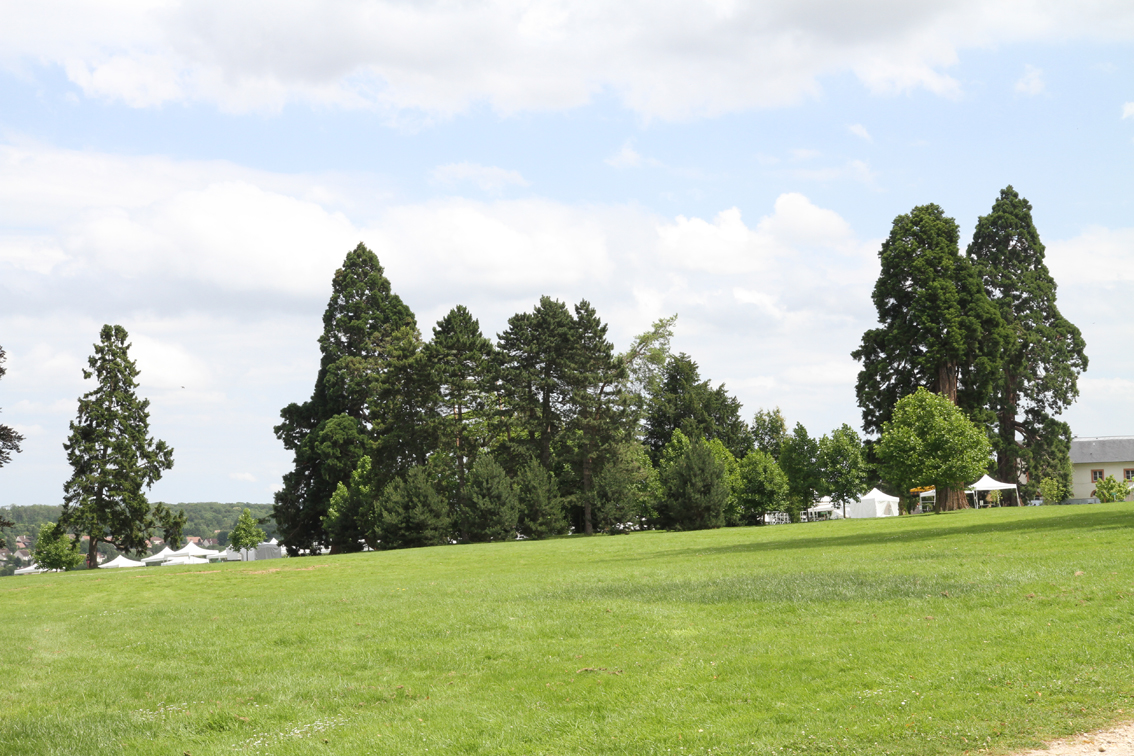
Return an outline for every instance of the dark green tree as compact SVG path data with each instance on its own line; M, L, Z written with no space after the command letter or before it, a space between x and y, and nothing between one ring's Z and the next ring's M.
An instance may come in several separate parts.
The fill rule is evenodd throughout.
M479 323L464 306L458 305L434 326L432 340L426 351L436 375L440 407L438 441L439 449L453 458L457 481L458 495L462 495L468 470L475 456L488 442L489 426L488 421L493 409L493 369L494 349L491 341L482 335Z
M508 330L498 336L497 351L499 366L500 405L505 408L504 432L509 442L529 443L546 469L552 469L552 446L555 439L571 419L577 338L578 332L570 312L563 303L544 296L532 313L519 313L508 319Z
M392 290L377 257L361 243L347 255L333 278L331 296L323 317L324 331L320 338L321 362L311 399L302 404L290 404L281 411L282 422L273 429L286 448L294 453L294 469L284 476L283 489L276 494L273 512L282 540L291 555L318 548L330 542L321 524L338 483L347 482L361 455L375 453L373 449L354 447L346 459L338 459L334 453L345 450L331 443L337 432L325 436L326 425L337 416L343 415L355 421L357 435L371 437L374 423L371 413L378 379L391 349L404 356L405 329L417 330L414 315Z
M989 406L998 428L992 442L997 455L997 475L1000 480L1017 483L1027 472L1034 482L1028 489L1033 496L1039 480L1053 467L1063 467L1062 458L1071 433L1051 421L1078 397L1077 378L1088 366L1084 340L1079 330L1062 316L1056 304L1056 284L1045 264L1045 249L1034 224L1031 204L1010 186L1001 191L989 214L979 219L967 254L1003 324Z
M757 449L747 455L739 464L739 477L740 481L737 494L738 507L742 525L755 525L764 523L762 517L765 513L789 510L789 479L769 452Z
M651 399L645 427L645 438L656 461L678 428L691 438L718 439L738 458L742 458L754 446L750 428L740 417L741 406L739 400L729 395L723 383L714 390L708 380L701 380L698 365L687 355L683 353L669 358L661 381Z
M755 448L769 454L774 460L778 460L782 444L787 436L786 422L778 406L772 410L759 409L755 414L751 427Z
M176 551L180 546L184 529L188 521L188 514L183 510L172 510L163 503L159 502L154 504L151 516L153 525L152 526L161 530L164 543Z
M779 465L789 480L789 490L787 510L793 522L799 521L800 512L812 506L823 485L819 443L809 435L806 429L801 423L797 423L792 433L782 443Z
M714 457L707 443L701 438L692 438L683 452L673 463L665 467L662 474L662 484L664 492L664 525L675 530L696 530L722 527L725 523L725 508L729 493L726 478L725 465Z
M0 424L0 468L9 462L12 454L21 452L20 443L25 438L9 426ZM13 526L13 522L0 515L0 548L5 548L6 544L2 535L2 531ZM6 353L0 346L0 379L7 372L3 364L6 359Z
M437 489L433 475L426 467L416 466L407 471L404 477L395 478L386 485L381 496L363 511L363 521L368 533L367 541L384 550L442 545L450 542L451 527L448 504Z
M129 353L128 333L120 326L104 325L83 375L87 379L95 378L98 385L79 399L77 417L70 424L70 435L64 446L73 473L64 486L64 505L59 522L72 533L89 535L88 567L97 568L97 552L99 543L111 543L122 553L144 553L153 522L145 492L173 465L173 449L149 436L149 401L140 399L136 395L138 370Z
M839 428L833 431L830 436L824 436L818 440L820 466L823 492L831 497L832 503L837 506L841 506L845 517L845 504L857 500L867 489L866 484L868 472L862 441L856 432L846 423Z
M351 473L349 485L339 482L333 495L323 525L332 543L336 545L340 552L349 552L361 550L360 542L368 536L363 520L363 512L372 502L374 498L372 494L373 480L370 456L362 456L355 470Z
M537 460L533 459L518 470L515 482L519 511L519 532L526 538L541 539L566 533L568 529L563 504L554 475L548 471Z
M503 469L491 454L481 454L470 471L466 487L466 506L463 513L466 519L461 528L471 542L512 540L516 537L520 511L516 488Z
M987 469L991 446L986 433L971 422L962 411L946 398L920 387L915 392L899 400L889 421L884 424L877 450L882 475L897 485L903 493L917 487L935 486L938 493L935 506L938 511L968 508L967 501L962 497L960 505L954 500L942 499L939 494L943 489L962 490L969 483L978 479Z
M898 216L880 252L881 271L872 295L881 327L864 332L861 346L851 355L862 363L856 390L865 432L875 434L890 417L898 400L923 386L978 415L984 412L993 376L1002 328L999 316L986 295L975 266L958 252L958 225L935 204L916 207L908 214ZM951 500L950 507L964 505L963 490L938 491L938 496Z

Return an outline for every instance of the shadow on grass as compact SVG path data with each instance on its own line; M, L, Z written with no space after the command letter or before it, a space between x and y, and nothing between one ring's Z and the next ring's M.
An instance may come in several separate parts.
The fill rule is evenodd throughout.
M644 560L669 559L683 555L737 554L847 547L910 544L935 540L945 537L970 536L1070 533L1076 531L1089 531L1130 529L1134 524L1134 510L1084 511L1078 507L1066 513L1053 516L1016 518L1004 521L989 521L965 525L952 525L950 519L960 513L935 515L915 516L921 526L906 525L903 518L878 521L880 530L850 534L836 534L835 529L849 524L865 521L841 521L791 526L823 529L821 535L797 537L791 534L784 538L757 542L662 551L640 557Z

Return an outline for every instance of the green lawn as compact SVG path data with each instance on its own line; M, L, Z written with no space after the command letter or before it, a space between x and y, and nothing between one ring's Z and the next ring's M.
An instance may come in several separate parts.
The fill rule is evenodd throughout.
M0 754L357 754L374 753L640 754L855 753L928 754L996 753L1120 720L1134 705L1134 654L1130 638L1134 589L1134 509L1121 504L992 510L896 519L450 547L216 566L152 568L0 579L6 642L0 648Z

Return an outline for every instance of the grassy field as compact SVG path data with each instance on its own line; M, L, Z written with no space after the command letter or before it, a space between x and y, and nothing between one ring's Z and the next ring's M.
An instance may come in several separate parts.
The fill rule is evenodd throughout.
M0 585L5 631L0 653L0 754L260 754L477 753L526 754L932 754L997 753L1127 718L1134 703L1134 652L1131 641L1134 582L1134 509L1122 504L993 510L866 521L465 546L213 566L157 568L3 578Z

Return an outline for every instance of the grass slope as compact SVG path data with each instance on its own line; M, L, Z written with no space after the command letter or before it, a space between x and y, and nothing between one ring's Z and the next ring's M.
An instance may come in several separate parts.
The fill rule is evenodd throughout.
M7 635L0 653L0 752L24 754L364 754L368 753L635 754L859 753L928 754L995 753L1124 718L1134 686L1130 628L1134 577L1129 504L1015 509L778 527L479 545L226 565L105 571L7 579L0 590Z

